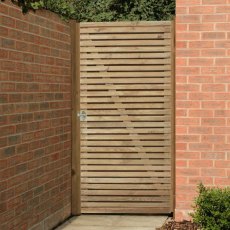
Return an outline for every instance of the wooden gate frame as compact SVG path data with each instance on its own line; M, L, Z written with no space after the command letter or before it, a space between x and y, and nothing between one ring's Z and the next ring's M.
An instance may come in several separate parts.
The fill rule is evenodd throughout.
M78 118L78 113L80 110L80 24L75 22L76 21L71 21L71 54L72 76L72 168L71 172L72 178L71 201L71 215L81 215L81 196L80 191L81 193L81 180L80 175L81 177L80 164L80 121Z
M71 200L71 214L77 216L81 215L81 181L80 158L80 121L78 118L78 114L80 110L80 23L75 21L71 21L71 51L72 85L72 141L72 155L71 159L72 163L71 175L72 177ZM171 162L172 169L171 174L172 185L171 192L171 211L174 215L175 211L175 189L176 185L175 172L175 113L175 39L175 18L172 22L172 38L171 42L172 52L171 64L172 68L172 97L171 102L172 106L171 133L171 151L172 155Z

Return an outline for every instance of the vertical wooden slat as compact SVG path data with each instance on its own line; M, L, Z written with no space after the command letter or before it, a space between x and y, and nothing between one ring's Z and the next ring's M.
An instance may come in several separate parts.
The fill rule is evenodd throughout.
M80 189L81 184L80 161L80 122L78 118L78 113L80 110L80 28L79 24L72 20L71 25L71 29L72 53L72 203L71 201L72 207L72 215L81 215L81 187Z

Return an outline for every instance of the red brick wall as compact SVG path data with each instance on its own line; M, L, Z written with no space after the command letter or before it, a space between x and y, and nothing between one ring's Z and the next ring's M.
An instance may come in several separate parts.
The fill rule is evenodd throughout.
M39 230L50 229L70 215L71 165L71 84L70 29L69 24L65 23L54 14L44 11L22 15L20 9L7 1L0 3L0 230L7 230L34 229Z
M177 4L176 31L177 40L176 45L176 113L176 191L176 217L179 219L186 217L194 197L197 183L201 181L210 186L225 186L230 184L229 174L230 162L230 0L176 0Z

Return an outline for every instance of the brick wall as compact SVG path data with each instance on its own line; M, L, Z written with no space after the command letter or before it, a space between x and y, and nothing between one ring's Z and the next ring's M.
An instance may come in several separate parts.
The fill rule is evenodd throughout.
M225 186L230 184L229 174L230 162L230 0L176 0L177 4L176 33L177 38L176 49L176 62L177 66L176 71L176 136L176 217L179 219L186 217L194 197L197 183L201 181L210 186Z
M45 11L22 15L20 9L7 1L0 3L0 230L7 230L34 229L39 230L50 229L70 215L71 165L71 97L70 27L56 15Z

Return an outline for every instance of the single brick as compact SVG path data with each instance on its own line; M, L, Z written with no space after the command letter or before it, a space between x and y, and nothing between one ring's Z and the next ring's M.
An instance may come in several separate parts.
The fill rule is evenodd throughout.
M226 33L224 32L218 32L214 31L216 32L202 32L202 39L207 40L221 40L226 39Z
M8 137L8 141L9 145L13 145L18 144L21 142L21 136L19 135L13 135L15 136L10 136Z
M12 50L15 46L15 41L11 39L6 38L2 38L1 41L2 47L7 48L11 48Z
M228 3L227 0L220 0L222 1L216 0L203 0L202 3L204 5L220 5L218 4L223 5Z
M196 14L200 15L205 14L211 14L215 13L216 7L214 6L207 6L201 5L203 6L190 6L188 7L189 11L189 14Z
M15 154L15 146L11 146L13 147L8 147L4 149L4 157L9 157Z
M228 13L226 14L230 13L230 7L227 3L227 5L221 6L216 7L216 13Z
M202 21L205 22L215 22L213 23L221 22L225 22L227 19L227 15L223 14L211 14L209 15L202 15ZM220 0L219 2L221 2Z
M22 163L24 164L17 165L15 168L16 175L17 174L27 171L25 170L27 170L27 163Z
M201 125L208 126L206 125L213 126L224 126L226 124L226 120L223 118L202 118L201 121Z

